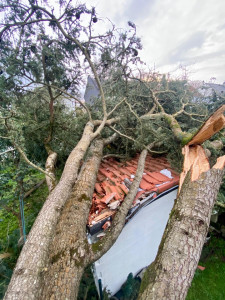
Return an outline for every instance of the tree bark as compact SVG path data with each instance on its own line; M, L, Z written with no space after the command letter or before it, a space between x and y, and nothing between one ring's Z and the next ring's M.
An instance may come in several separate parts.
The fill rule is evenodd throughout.
M51 150L49 146L45 145L46 150L48 154L48 156L45 164L45 168L46 172L52 177L50 177L46 175L45 176L46 181L49 192L49 193L53 191L53 190L56 186L57 182L55 175L55 166L57 158L57 153Z
M81 139L68 158L63 173L59 182L55 189L51 192L37 218L30 232L26 242L22 250L13 273L9 286L4 299L16 300L23 299L31 300L37 298L40 292L40 282L43 271L45 270L48 259L48 253L49 245L54 234L55 227L62 207L70 194L75 181L76 180L81 161L93 138L93 131L94 127L92 123L88 122L85 128Z
M76 299L82 274L85 267L89 262L89 257L88 253L89 247L86 237L86 225L89 212L92 202L92 198L98 170L101 160L104 143L102 139L96 139L90 147L89 155L91 155L83 166L70 197L66 202L56 227L56 234L50 246L50 252L49 262L43 274L43 283L42 292L39 297L39 299L49 299L53 300Z
M201 174L198 180L192 181L190 171L186 176L180 193L174 205L165 231L161 241L156 259L148 268L144 275L141 286L139 297L138 299L185 299L189 287L197 267L203 245L209 228L211 212L221 183L224 172L220 169L213 168Z

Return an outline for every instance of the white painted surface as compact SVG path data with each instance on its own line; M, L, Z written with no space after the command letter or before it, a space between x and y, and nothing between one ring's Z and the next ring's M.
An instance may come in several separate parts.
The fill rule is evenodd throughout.
M102 289L106 288L108 290L114 295L120 288L122 284L126 281L128 274L132 272L134 276L143 268L149 265L155 258L165 227L177 193L177 190L175 190L163 196L147 206L143 208L130 220L124 228L116 242L111 249L94 264L96 284L98 279L102 279Z

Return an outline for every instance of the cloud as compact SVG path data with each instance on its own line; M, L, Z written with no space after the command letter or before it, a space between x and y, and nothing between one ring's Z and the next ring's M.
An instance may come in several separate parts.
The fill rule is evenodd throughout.
M140 53L142 59L152 67L155 65L160 68L169 71L176 68L181 63L188 65L194 64L194 69L198 66L201 70L199 77L205 73L205 78L201 78L206 80L209 73L215 68L213 73L217 74L217 78L225 77L225 73L222 67L218 66L223 66L225 71L225 62L223 52L225 53L225 34L224 11L225 7L224 0L187 0L181 0L177 1L171 0L153 0L149 1L139 0L87 0L87 3L91 3L96 6L97 11L103 16L107 17L113 21L116 25L123 28L126 27L128 20L133 21L137 26L137 34L142 38L143 49ZM207 64L209 67L207 71Z
M203 45L205 41L206 33L202 31L199 31L190 36L182 43L177 47L172 50L169 54L167 58L168 62L172 64L172 63L176 63L181 61L185 61L190 59L190 51L194 49L200 50L200 49ZM166 61L162 62L165 63L166 63Z

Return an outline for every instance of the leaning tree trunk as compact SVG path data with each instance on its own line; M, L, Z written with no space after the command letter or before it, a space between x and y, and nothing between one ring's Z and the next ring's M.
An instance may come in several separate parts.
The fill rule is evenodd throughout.
M35 222L19 257L4 299L17 300L21 299L25 300L25 299L29 300L36 299L40 291L40 281L46 266L46 262L48 261L49 245L54 234L55 227L62 207L70 194L75 181L76 180L81 161L93 138L93 131L94 127L92 123L88 122L84 130L82 137L77 145L70 154L65 165L64 171L58 184L46 200Z
M49 261L43 273L43 280L42 293L39 294L39 299L53 299L57 300L72 299L76 299L81 277L85 267L89 262L88 248L89 248L86 236L86 226L88 216L92 202L92 196L96 180L98 169L101 161L103 148L104 143L102 139L96 139L90 147L89 154L90 156L83 166L78 179L69 198L66 202L56 227L56 234L50 246L50 254Z
M152 299L156 300L160 299L185 299L189 287L197 267L204 242L209 228L211 212L221 183L224 172L219 169L213 168L205 172L203 172L197 180L191 181L190 171L184 181L179 196L176 200L170 215L170 218L160 244L157 256L154 262L149 266L144 275L140 290L139 299Z

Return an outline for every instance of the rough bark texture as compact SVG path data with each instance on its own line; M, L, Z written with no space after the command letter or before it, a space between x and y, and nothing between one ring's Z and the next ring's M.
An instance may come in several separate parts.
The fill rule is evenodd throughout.
M57 153L50 150L49 152L48 150L48 157L46 161L45 168L45 170L52 176L50 177L46 175L45 175L47 186L50 193L55 187L56 185L55 168L55 166L57 158Z
M34 224L20 255L4 299L16 300L23 299L31 300L37 298L40 292L40 280L48 260L48 253L49 245L54 234L55 227L62 208L70 193L77 176L81 161L93 138L93 125L89 121L85 128L81 139L68 158L62 175L59 183L49 196L46 201Z
M189 287L199 260L202 248L207 234L210 221L211 212L223 177L223 171L214 168L206 172L202 173L199 179L192 182L190 177L190 172L186 177L179 196L174 205L155 260L148 268L142 281L139 299L152 299L156 300L160 299L185 299Z
M63 300L68 299L76 299L81 277L83 273L84 268L89 261L88 251L89 247L86 237L86 225L89 212L92 202L92 196L96 180L98 170L102 156L103 146L103 140L95 140L90 148L89 157L83 166L78 179L70 196L62 210L62 212L56 227L56 234L50 246L50 260L43 273L43 287L39 299Z

